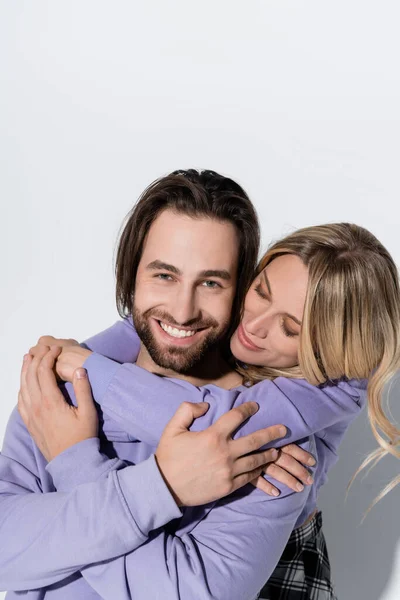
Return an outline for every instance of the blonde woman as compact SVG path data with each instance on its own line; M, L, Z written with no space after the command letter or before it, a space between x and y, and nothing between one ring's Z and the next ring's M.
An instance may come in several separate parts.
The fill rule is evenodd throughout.
M286 237L273 245L260 262L255 279L246 295L241 322L231 341L231 349L246 386L224 391L210 384L199 388L177 379L160 378L127 361L122 365L87 349L74 346L63 348L57 368L65 380L71 380L74 370L83 364L87 370L95 398L102 410L105 430L108 417L133 439L156 446L168 421L183 401L197 402L206 401L210 407L207 413L193 424L192 431L204 429L230 408L251 400L258 402L260 409L237 433L237 438L268 424L282 422L289 432L280 445L315 435L317 461L312 488L304 496L304 502L282 560L273 573L274 565L265 565L265 571L270 578L260 595L271 600L280 598L332 600L334 596L319 514L316 510L317 495L329 469L337 459L337 449L348 425L366 402L372 429L379 445L371 460L390 453L399 458L398 441L399 431L387 418L382 407L384 386L400 367L400 296L397 270L389 253L371 233L355 225L343 223L305 228ZM130 361L134 362L138 349L138 339L130 321L125 320L87 342L87 348L99 348L117 361L131 352ZM68 470L68 452L62 454L62 469ZM279 498L268 504L272 514L280 502ZM228 563L227 549L222 543L220 551ZM196 573L202 567L191 553ZM214 526L218 532L223 526L217 519ZM103 462L98 469L99 478L105 467ZM234 555L239 547L231 540ZM94 459L91 478L95 476L96 466ZM213 523L212 510L207 517ZM168 482L169 472L162 472ZM103 565L101 576L108 569ZM235 568L241 569L240 560Z

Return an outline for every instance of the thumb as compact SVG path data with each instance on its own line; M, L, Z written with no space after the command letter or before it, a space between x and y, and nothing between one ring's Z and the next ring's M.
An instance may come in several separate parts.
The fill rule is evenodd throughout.
M168 430L169 433L176 433L186 431L190 427L193 422L193 420L202 416L207 412L209 405L207 402L193 403L187 402L183 402L178 408L174 415L166 426L164 431Z
M73 386L77 402L78 408L81 412L92 412L95 408L94 402L89 381L87 375L87 370L83 368L79 368L74 371L73 376Z

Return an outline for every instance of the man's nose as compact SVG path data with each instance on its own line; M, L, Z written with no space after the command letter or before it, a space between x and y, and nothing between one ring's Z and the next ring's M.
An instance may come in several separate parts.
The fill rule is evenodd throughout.
M174 298L174 305L169 309L177 324L184 325L200 317L200 312L195 291L190 287L180 286Z
M265 339L268 335L269 330L270 326L270 319L267 313L263 313L262 315L259 315L249 320L246 324L246 328L247 332L261 339Z

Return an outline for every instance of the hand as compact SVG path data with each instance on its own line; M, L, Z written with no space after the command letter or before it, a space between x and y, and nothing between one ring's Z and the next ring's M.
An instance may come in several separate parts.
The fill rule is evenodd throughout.
M81 368L88 357L92 353L91 351L80 347L79 343L75 340L71 339L58 339L51 336L42 336L38 341L37 345L31 348L29 352L34 357L43 347L56 346L61 347L61 351L58 356L55 365L56 374L58 375L61 380L71 382L73 381L73 375L76 369Z
M196 404L183 402L167 425L161 438L155 454L158 465L165 480L178 505L183 506L201 505L222 498L248 483L260 475L266 464L276 459L278 454L275 448L253 453L264 445L285 435L287 429L281 425L275 425L258 431L236 440L232 440L232 435L244 421L257 412L259 406L254 402L247 402L223 415L204 432L191 432L187 430L194 420L207 412L208 404L204 402Z
M293 491L300 492L304 489L304 485L311 485L314 481L312 476L306 467L302 465L314 466L317 463L312 455L295 444L289 444L279 449L278 454L278 458L272 462L264 469L264 473L272 477L292 489ZM275 486L260 476L251 483L269 495L275 496L279 496L280 492Z
M71 446L88 438L97 437L98 431L98 417L85 369L79 369L74 373L73 386L79 407L70 406L66 401L56 382L53 369L55 361L62 349L58 347L49 347L42 345L40 349L36 350L34 358L30 354L25 355L21 375L20 389L18 397L18 410L30 434L45 458L49 462L59 454Z

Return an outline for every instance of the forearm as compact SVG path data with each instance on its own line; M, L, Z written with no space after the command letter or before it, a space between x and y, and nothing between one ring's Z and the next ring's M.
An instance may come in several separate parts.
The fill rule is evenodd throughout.
M189 598L193 600L229 600L236 598L252 600L272 573L283 551L291 532L307 498L308 490L299 495L283 490L280 500L268 500L263 493L254 489L250 494L247 487L245 492L241 492L221 501L213 509L197 509L197 516L185 520L191 524L172 534L164 530L151 534L148 542L132 552L100 565L92 565L82 570L82 574L91 586L106 600L141 600L159 597L161 589L164 600L177 600Z
M224 390L215 386L206 386L198 388L183 381L179 382L159 377L132 364L120 365L98 354L92 354L85 363L89 375L95 399L101 406L103 411L133 436L147 443L156 446L167 423L183 401L196 402L207 401L210 406L208 412L192 424L191 431L202 431L211 425L223 414L232 408L250 400L255 401L259 404L259 411L236 433L236 437L242 437L261 428L280 423L284 424L288 430L287 436L278 443L274 442L274 447L290 443L321 431L350 416L358 414L360 410L360 396L365 393L365 389L354 387L345 381L322 389L309 384L304 380L279 378L274 381L265 381L243 391L233 390Z
M100 480L75 486L71 491L42 493L42 484L37 472L33 472L28 440L24 441L21 437L10 439L10 434L19 434L11 429L7 431L3 452L0 456L0 534L2 541L0 549L0 589L21 590L44 587L58 581L90 564L106 561L131 551L147 541L150 532L182 514L164 482L153 457L137 466L130 466L120 471L111 471ZM79 455L81 460L85 464L85 451ZM75 463L75 469L79 470L79 463ZM86 440L87 444L97 440ZM98 453L98 447L91 449Z

